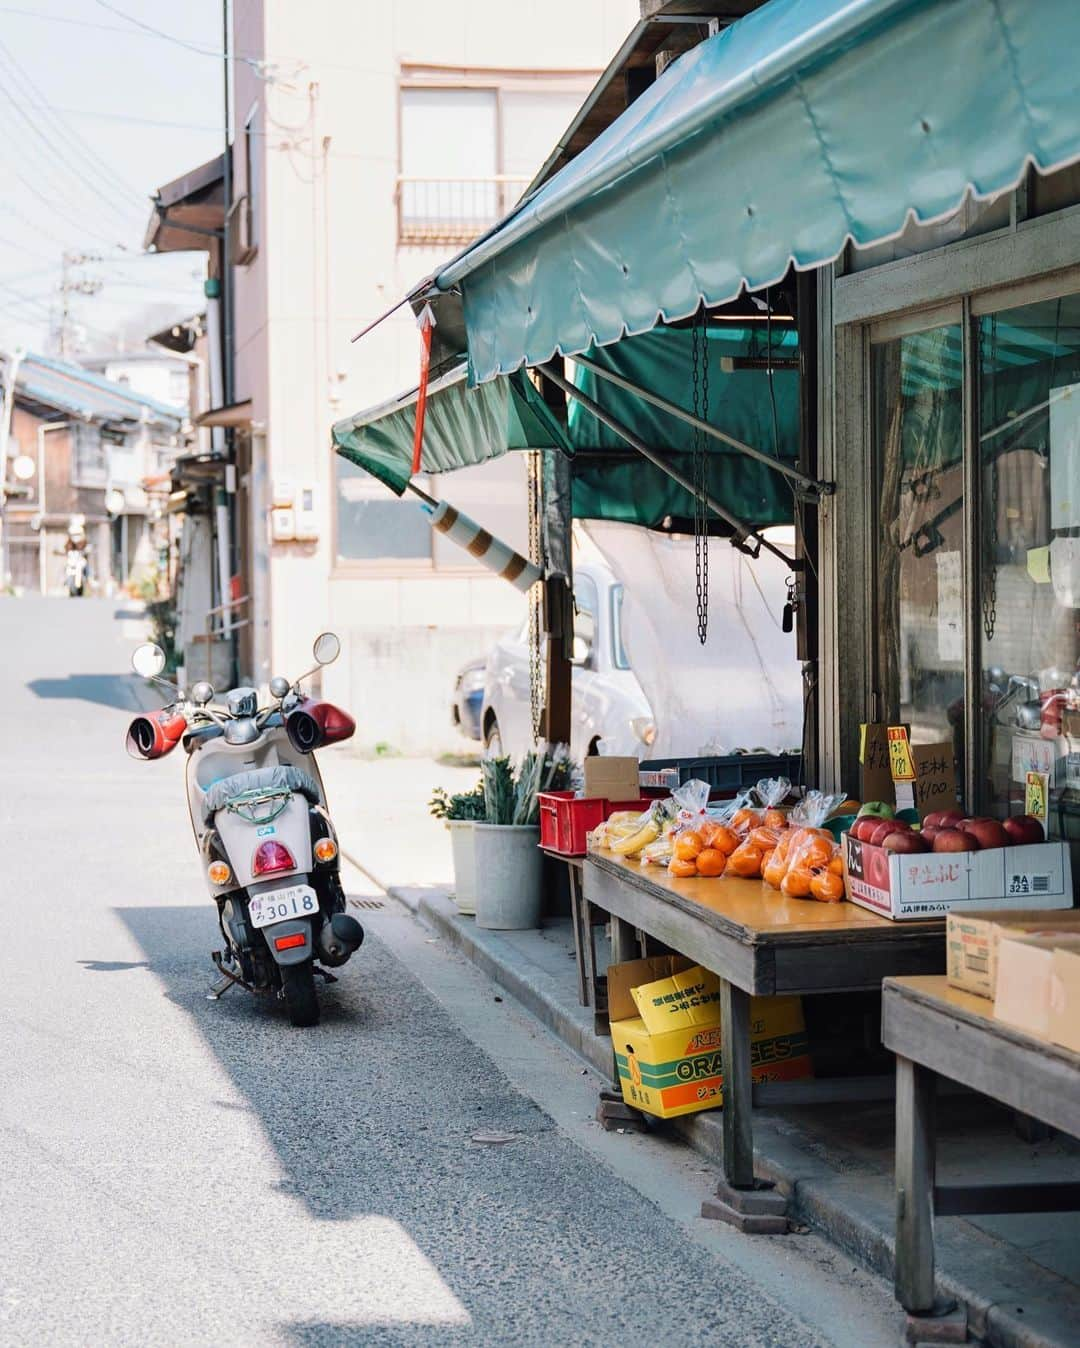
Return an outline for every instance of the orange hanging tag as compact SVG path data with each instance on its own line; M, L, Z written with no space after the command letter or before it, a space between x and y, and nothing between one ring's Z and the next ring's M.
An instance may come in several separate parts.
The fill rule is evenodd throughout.
M420 472L421 467L422 447L430 364L430 357L432 334L436 321L430 304L426 304L417 319L422 341L419 386L416 407L413 451L411 474L415 475Z

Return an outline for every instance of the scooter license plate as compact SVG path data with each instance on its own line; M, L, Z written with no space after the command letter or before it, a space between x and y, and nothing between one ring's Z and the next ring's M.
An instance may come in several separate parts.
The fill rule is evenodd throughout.
M278 922L315 914L318 909L318 900L314 890L309 885L295 885L253 896L249 899L249 912L252 924L257 930Z

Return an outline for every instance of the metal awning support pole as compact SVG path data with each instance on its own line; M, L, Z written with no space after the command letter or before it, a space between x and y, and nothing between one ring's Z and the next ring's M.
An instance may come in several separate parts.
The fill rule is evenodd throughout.
M648 446L632 431L611 415L595 401L550 366L539 367L543 374L570 396L577 400L594 416L634 449L696 498L698 494L693 482L669 464L662 454ZM733 531L732 544L743 551L756 553L755 549L748 548L745 542L746 538L753 538L759 547L773 554L791 568L798 569L798 563L737 517L733 515L706 492L700 497L713 513L728 523Z
M578 355L570 359L600 377L656 406L661 410L719 441L764 464L792 480L813 496L832 494L835 490L835 483L816 480L790 465L733 437L667 399L640 386L584 356Z

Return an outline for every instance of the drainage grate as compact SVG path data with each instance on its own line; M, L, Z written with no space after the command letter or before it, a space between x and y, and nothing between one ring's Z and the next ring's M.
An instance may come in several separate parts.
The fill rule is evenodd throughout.
M377 899L363 899L351 898L349 901L353 906L359 909L377 910L385 908L385 901Z

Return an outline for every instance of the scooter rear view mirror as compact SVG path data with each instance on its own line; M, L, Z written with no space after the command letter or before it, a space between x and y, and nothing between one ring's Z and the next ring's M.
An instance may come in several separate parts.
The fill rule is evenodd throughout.
M142 677L149 679L157 679L165 668L166 660L165 652L155 643L143 643L138 646L132 654L131 661L134 671Z
M339 656L341 647L340 640L334 632L323 632L316 639L313 645L313 655L318 665L323 666L334 662Z

